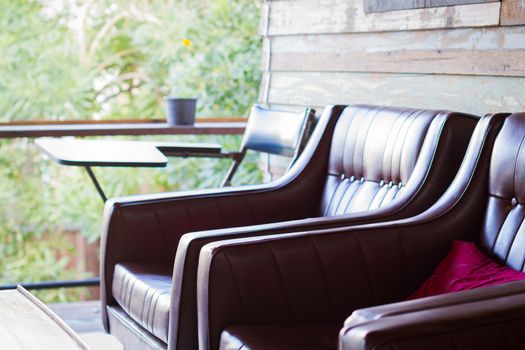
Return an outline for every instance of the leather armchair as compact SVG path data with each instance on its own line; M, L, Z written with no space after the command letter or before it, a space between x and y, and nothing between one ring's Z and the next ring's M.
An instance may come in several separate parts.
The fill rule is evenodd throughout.
M305 150L284 177L272 183L254 186L140 196L110 200L105 207L102 247L101 287L104 323L107 330L114 334L129 348L176 349L197 349L197 313L196 288L199 251L206 243L234 237L248 237L402 218L420 213L434 203L449 185L456 172L478 118L460 113L357 105L328 107L323 114Z
M402 301L423 282L447 253L453 240L476 241L497 260L522 271L525 258L525 231L520 226L525 216L525 185L525 157L521 147L525 136L525 114L510 116L499 133L507 114L482 117L474 133L462 166L447 192L427 211L411 218L390 222L306 232L226 240L207 244L201 249L198 276L198 313L200 349L289 349L302 348L333 349L337 348L337 337L345 319L352 314L341 333L341 349L420 349L426 338L425 349L443 349L447 346L429 346L440 329L467 335L469 328L483 330L484 323L500 327L505 322L517 327L522 323L524 282L515 282L516 295L490 294L495 291L509 291L501 286L445 295L367 309L372 306ZM420 334L411 347L399 340ZM498 349L512 349L509 344L502 343ZM513 299L519 310L511 313ZM506 306L499 312L493 302ZM463 349L486 349L495 347L468 347Z

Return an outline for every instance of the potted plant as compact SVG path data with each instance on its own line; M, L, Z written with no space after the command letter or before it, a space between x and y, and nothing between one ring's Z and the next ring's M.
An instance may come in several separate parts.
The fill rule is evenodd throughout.
M171 96L166 96L164 99L166 109L167 117L167 123L170 125L193 125L195 121L196 107L197 98L190 98Z
M170 125L193 125L195 121L196 106L197 100L187 87L175 86L181 84L180 80L175 77L170 94L164 98L167 116L167 123ZM192 43L190 39L186 38L181 41L181 45L186 52L190 52ZM172 75L172 79L176 69L173 66ZM190 67L185 67L185 73L187 73L187 69L191 70Z

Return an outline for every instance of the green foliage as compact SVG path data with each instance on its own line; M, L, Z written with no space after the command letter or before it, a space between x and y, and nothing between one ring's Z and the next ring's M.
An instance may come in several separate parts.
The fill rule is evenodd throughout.
M125 0L0 0L0 121L35 119L59 120L78 119L158 118L164 116L163 97L167 95L199 97L198 114L206 117L245 116L256 99L260 78L259 68L261 41L257 34L260 5L258 0L207 0L201 1ZM78 230L91 241L96 241L100 234L100 223L103 205L88 177L80 168L59 166L43 158L31 140L0 141L0 283L69 279L80 277L77 272L66 268L75 252L66 232ZM106 192L111 196L217 187L230 164L228 160L172 159L167 169L100 168L95 170ZM236 136L182 136L178 137L144 137L156 139L221 143L227 149L238 149L240 139ZM256 158L249 158L235 178L238 184L260 182L261 177ZM73 299L79 295L56 290L39 294L47 301Z

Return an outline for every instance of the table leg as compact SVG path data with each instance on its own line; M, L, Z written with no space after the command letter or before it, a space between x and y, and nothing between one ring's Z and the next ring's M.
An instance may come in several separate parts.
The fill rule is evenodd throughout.
M84 167L90 178L95 186L97 191L105 204L106 200L107 202L107 198L101 187L92 170L90 166L86 166Z

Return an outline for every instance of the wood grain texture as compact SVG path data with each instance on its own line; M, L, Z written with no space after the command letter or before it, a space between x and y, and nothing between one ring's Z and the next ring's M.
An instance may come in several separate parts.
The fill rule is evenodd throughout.
M334 33L371 32L432 29L446 28L495 26L499 24L500 14L500 2L479 4L452 6L378 13L364 14L363 0L282 0L271 2L269 35L273 36L278 35Z
M525 77L525 26L509 27L481 28L392 32L378 33L364 33L321 35L279 36L272 38L272 71L331 71L416 73L516 76Z
M520 25L525 24L525 0L503 0L502 4L501 13L501 25Z
M89 349L74 333L73 336L66 331L67 326L61 324L55 320L44 310L18 291L14 290L0 292L0 349L24 350L47 349L51 350L60 349ZM52 314L50 310L47 311Z
M392 11L408 9L413 9L434 7L447 6L470 4L493 2L500 1L498 0L392 0L388 1L382 0L363 0L365 13L378 12Z
M482 115L488 113L505 111L512 112L525 110L525 78L505 77L428 75L416 74L350 73L302 73L298 72L286 73L273 73L270 100L272 104L307 106L312 105L320 106L331 104L369 103L374 104L404 106L418 108L449 109Z

